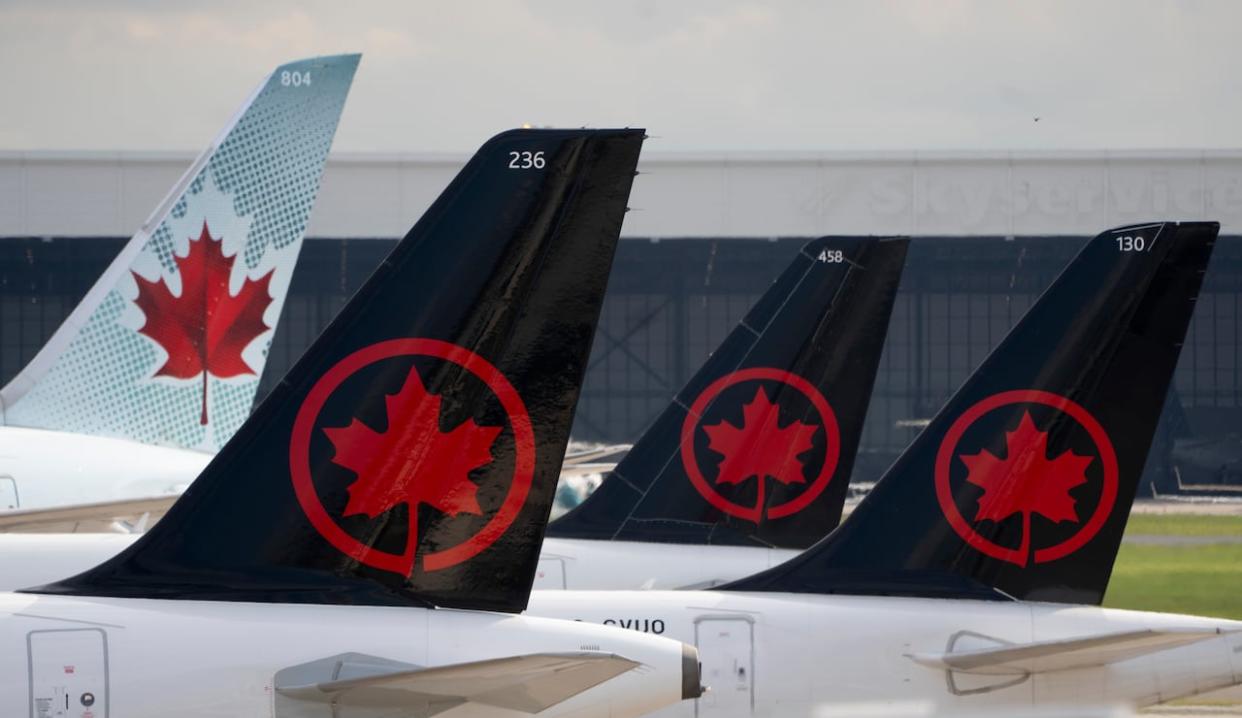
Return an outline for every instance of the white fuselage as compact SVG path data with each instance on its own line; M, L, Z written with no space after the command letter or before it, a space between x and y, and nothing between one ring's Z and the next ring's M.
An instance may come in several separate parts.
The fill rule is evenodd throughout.
M191 450L150 445L124 439L0 425L0 511L38 509L179 494L193 481L214 455Z
M748 576L780 564L797 555L798 551L766 548L546 538L543 544L535 586L536 590L650 590L705 589Z
M999 642L1027 643L1173 626L1238 630L1242 624L1225 620L1040 603L722 592L628 591L596 592L535 592L527 614L616 625L674 638L699 648L704 684L711 689L703 698L660 711L662 718L808 718L878 710L877 705L904 714L943 715L1061 705L1148 705L1237 683L1242 680L1242 636L1232 634L1110 665L1024 676L951 674L915 663L908 655L994 646Z
M548 538L543 544L535 586L535 590L648 590L711 587L767 569L795 555L794 551L754 548L597 541ZM115 534L0 534L0 592L45 584L80 573L105 561L138 539L137 535Z
M1242 638L1232 635L1106 666L1025 677L953 675L915 663L907 654L944 651L955 640L959 650L1002 642L1023 643L1173 626L1237 630L1242 624L1225 620L1036 603L662 590L617 591L535 590L528 615L583 621L674 639L698 647L709 692L695 707L690 703L667 710L668 718L811 717L826 706L841 707L864 703L908 703L965 711L1010 706L1038 707L1061 702L1144 705L1242 682ZM0 535L0 582L36 586L84 570L128 545L135 537L120 535L10 535ZM666 546L608 544L620 553L582 577L600 576L611 566L617 580L638 581L680 562L681 552L666 558L657 553ZM594 544L598 542L549 542L544 551L564 550L564 544Z
M483 612L427 609L61 597L0 593L0 715L149 718L233 718L271 716L282 699L274 678L282 670L351 652L419 667L431 667L535 653L592 651L619 655L643 664L587 692L540 713L544 716L619 718L637 716L682 699L682 645L673 641L600 626ZM465 704L439 714L445 718L525 716L518 712ZM320 715L286 710L276 715ZM45 714L37 711L40 704L51 707Z

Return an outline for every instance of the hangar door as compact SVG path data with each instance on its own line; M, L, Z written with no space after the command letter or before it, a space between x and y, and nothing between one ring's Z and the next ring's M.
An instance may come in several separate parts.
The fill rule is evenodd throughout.
M0 510L10 510L19 508L19 503L15 480L10 476L4 475L0 475Z
M695 702L696 717L701 718L749 718L753 712L753 622L748 618L720 617L704 617L696 620L695 642L702 664L702 683L710 689Z
M567 588L565 563L562 558L541 556L538 562L536 576L533 588L537 590L563 590Z

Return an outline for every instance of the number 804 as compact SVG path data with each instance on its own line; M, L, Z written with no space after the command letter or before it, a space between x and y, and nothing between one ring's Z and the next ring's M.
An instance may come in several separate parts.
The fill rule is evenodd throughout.
M285 70L280 73L280 81L282 86L289 86L298 87L311 85L311 75L309 71L302 72Z

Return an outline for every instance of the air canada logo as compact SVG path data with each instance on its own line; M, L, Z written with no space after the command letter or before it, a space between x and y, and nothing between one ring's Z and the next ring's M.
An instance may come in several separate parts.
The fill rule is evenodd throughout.
M327 371L309 392L295 420L289 454L292 481L300 505L316 530L337 549L370 567L410 576L418 559L424 571L438 571L469 560L504 535L526 502L535 467L535 441L530 418L520 395L495 366L469 350L450 343L427 339L396 339L374 344L352 353ZM428 530L436 532L417 557L416 550ZM428 387L434 377L442 378L440 394ZM397 534L397 545L384 545L385 534Z
M934 478L938 502L950 526L968 544L985 555L1023 567L1057 560L1076 552L1092 540L1107 521L1116 502L1118 487L1118 465L1114 447L1102 426L1084 407L1063 396L1038 390L1000 392L973 405L952 424L938 449Z
M714 508L754 523L794 515L809 506L826 488L835 471L840 451L839 430L835 414L820 392L808 381L787 371L762 367L739 370L718 379L704 390L690 408L682 427L680 448L683 466L693 486Z
M200 424L208 424L207 401L208 374L223 379L257 374L243 356L243 351L259 336L270 330L262 316L273 300L270 291L273 269L257 279L244 278L237 293L230 292L230 280L237 255L225 256L221 238L213 237L205 221L198 239L191 239L185 256L174 256L179 276L179 291L174 293L167 278L147 279L133 271L139 292L134 302L146 319L138 331L148 337L166 352L166 357L153 376L187 380L201 378L202 395Z

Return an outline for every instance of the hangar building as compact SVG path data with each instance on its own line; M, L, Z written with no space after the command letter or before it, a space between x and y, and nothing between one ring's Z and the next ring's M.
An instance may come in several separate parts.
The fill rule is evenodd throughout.
M654 140L640 169L573 435L580 440L622 442L636 437L809 237L825 235L906 235L914 237L862 441L856 480L874 479L1000 338L1087 238L1108 227L1157 219L1210 219L1222 222L1222 232L1148 467L1153 491L1242 492L1242 335L1239 331L1242 267L1242 151L1180 152L972 152L661 154ZM33 355L193 158L189 154L0 152L0 381L6 381ZM330 159L263 382L270 387L420 215L467 158L455 155L334 155Z

